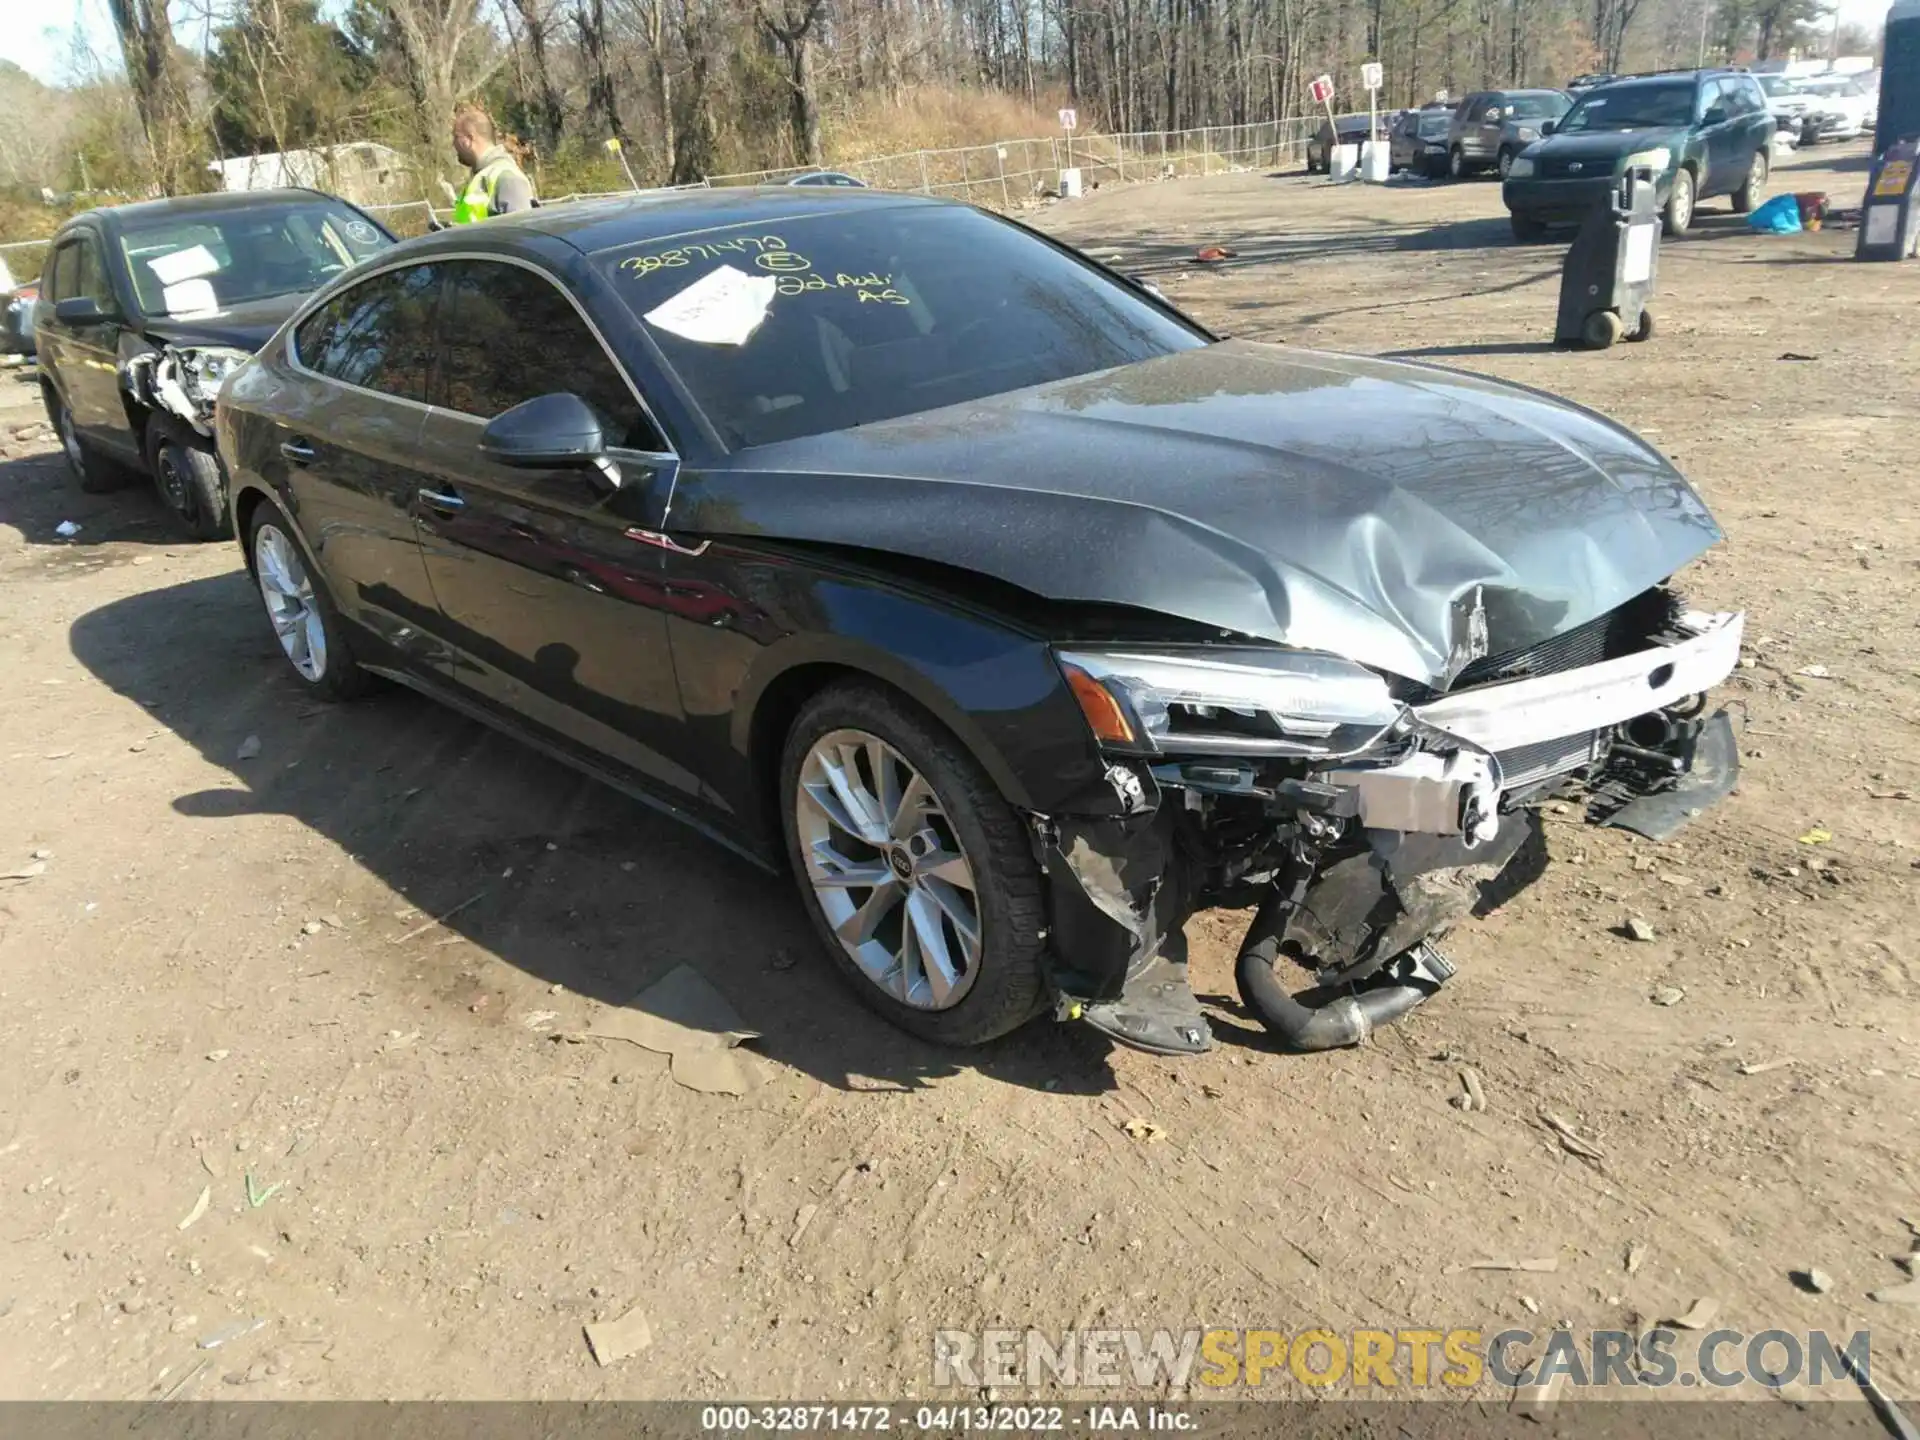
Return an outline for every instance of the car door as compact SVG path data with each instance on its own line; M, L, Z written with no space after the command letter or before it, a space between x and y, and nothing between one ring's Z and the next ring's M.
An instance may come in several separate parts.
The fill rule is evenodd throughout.
M1725 194L1734 188L1745 171L1747 155L1742 145L1742 128L1732 113L1725 82L1716 78L1703 83L1697 106L1697 131L1705 149L1706 163L1700 191L1700 198Z
M417 664L432 665L431 643L438 614L411 513L415 494L425 480L415 468L418 438L428 413L426 397L440 271L431 263L388 268L340 291L300 321L289 341L288 385L260 406L275 426L266 464L292 503L297 522L342 611Z
M56 363L61 390L78 434L91 445L130 458L136 450L120 389L119 354L122 314L106 270L103 239L97 231L83 226L61 245L62 299L92 299L100 309L101 318L91 322L54 322L60 341Z
M438 602L451 679L485 703L515 715L571 748L608 761L673 799L697 797L700 783L684 765L684 724L665 626L666 592L660 550L643 527L651 487L671 485L675 461L627 380L568 293L546 272L502 259L465 258L447 261L431 415L420 448L427 477L414 499L422 549ZM620 487L594 466L513 469L490 459L479 446L486 422L526 400L557 392L577 393L602 417Z
M1740 166L1734 182L1736 188L1747 171L1755 151L1770 147L1775 127L1774 119L1768 107L1766 97L1757 80L1750 76L1741 76L1728 83L1738 105L1737 123L1742 133L1740 148Z
M1485 95L1479 108L1470 114L1472 142L1468 151L1483 160L1497 157L1506 107L1506 97L1498 92Z

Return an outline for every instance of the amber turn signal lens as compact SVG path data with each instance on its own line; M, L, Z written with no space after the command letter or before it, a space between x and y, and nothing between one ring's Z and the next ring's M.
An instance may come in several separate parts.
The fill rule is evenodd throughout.
M1111 693L1088 673L1072 665L1063 665L1062 669L1069 686L1098 741L1131 745L1135 738L1133 729L1119 703Z

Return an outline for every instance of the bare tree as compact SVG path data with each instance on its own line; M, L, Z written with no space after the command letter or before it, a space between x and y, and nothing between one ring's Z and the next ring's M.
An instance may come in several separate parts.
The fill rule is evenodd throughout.
M181 190L191 163L186 135L190 109L182 68L176 50L166 0L109 0L109 8L120 43L140 122L152 154L156 181L165 194Z
M505 57L480 9L480 0L375 0L375 9L389 21L389 34L399 53L405 84L414 108L418 134L431 151L445 150L449 121L455 104L481 89Z
M820 125L820 114L813 55L826 0L780 0L777 9L763 0L756 0L756 17L761 28L778 46L786 63L786 80L791 92L791 123L796 148L807 165L823 164Z

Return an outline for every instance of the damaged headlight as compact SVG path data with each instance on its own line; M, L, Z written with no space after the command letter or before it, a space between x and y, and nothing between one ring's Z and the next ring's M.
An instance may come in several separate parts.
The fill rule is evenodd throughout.
M1202 651L1071 651L1057 654L1064 675L1097 739L1107 745L1151 752L1188 752L1310 757L1349 756L1370 748L1401 719L1402 708L1379 675L1335 656L1294 651L1243 648Z
M210 407L226 377L252 357L249 352L232 347L208 346L176 349L178 372L183 390L198 405Z

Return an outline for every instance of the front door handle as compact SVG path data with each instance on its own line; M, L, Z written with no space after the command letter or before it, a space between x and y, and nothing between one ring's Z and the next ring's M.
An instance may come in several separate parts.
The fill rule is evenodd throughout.
M284 458L297 465L306 465L312 463L317 457L317 453L311 444L305 440L296 438L282 443L279 449Z
M417 498L429 507L440 510L457 510L463 508L466 502L458 493L445 492L422 488L417 491Z

